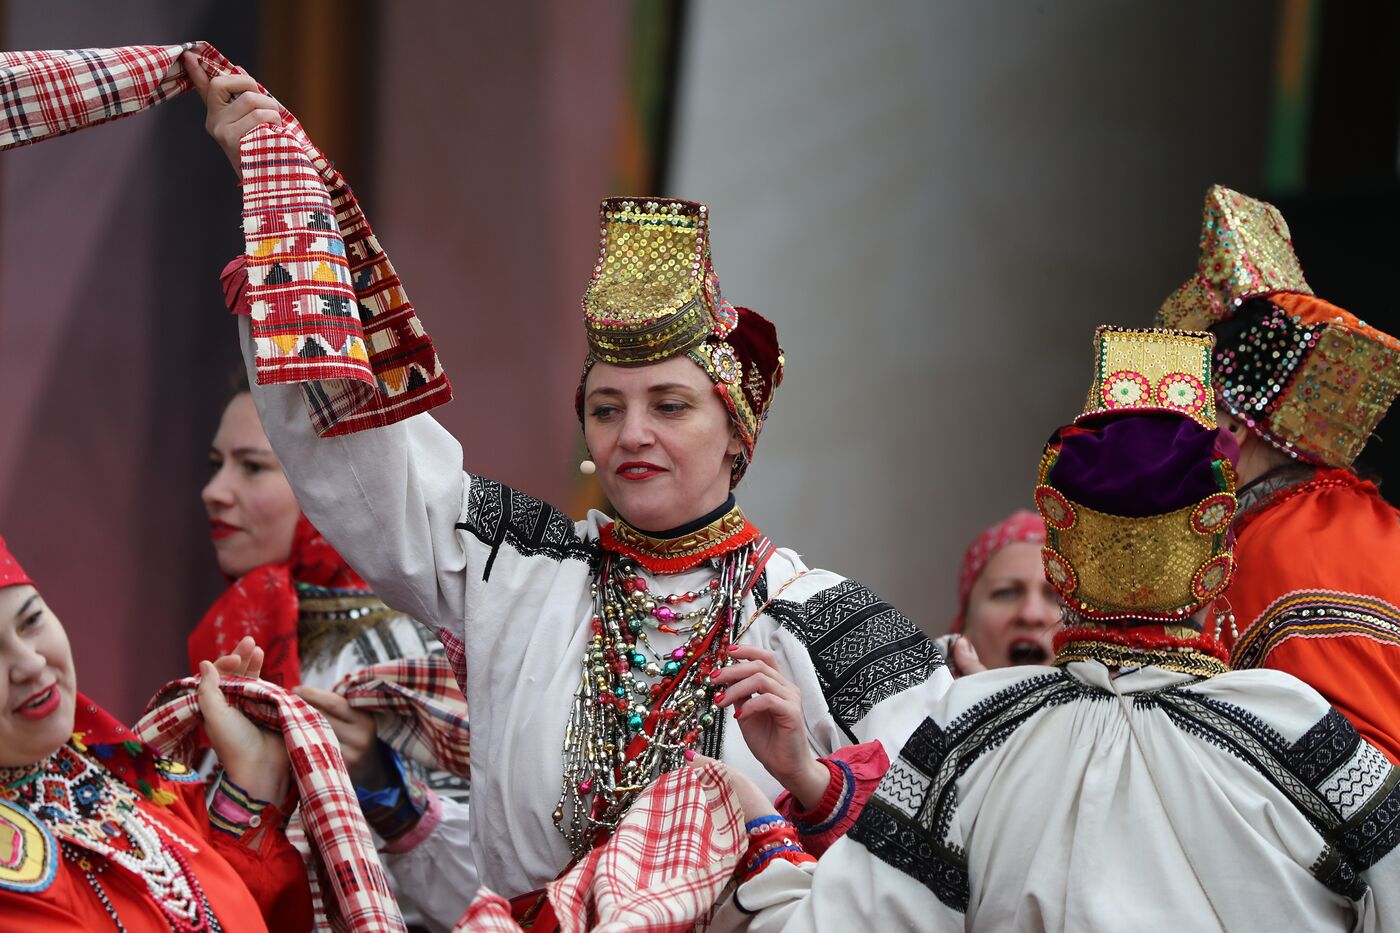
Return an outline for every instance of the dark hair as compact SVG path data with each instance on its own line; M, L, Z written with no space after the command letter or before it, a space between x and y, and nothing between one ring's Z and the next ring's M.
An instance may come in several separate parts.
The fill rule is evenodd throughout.
M246 368L241 364L231 373L227 383L227 390L224 402L225 406L238 394L250 392L250 385L248 380Z

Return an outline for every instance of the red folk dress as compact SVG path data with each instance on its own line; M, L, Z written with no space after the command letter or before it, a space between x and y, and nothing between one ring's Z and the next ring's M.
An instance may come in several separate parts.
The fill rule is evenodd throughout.
M1236 616L1239 636L1231 652L1235 668L1272 668L1293 674L1313 687L1349 719L1361 735L1400 765L1400 513L1381 498L1375 486L1348 470L1289 466L1254 484L1241 493L1241 511L1236 523L1238 572L1226 595ZM1221 636L1229 641L1228 622Z
M203 782L182 766L161 762L135 779L130 759L75 741L17 780L9 773L0 801L0 930L82 931L124 929L130 933L198 932L304 933L312 928L312 906L303 860L278 829L282 816L269 806L241 837L211 827L205 806Z

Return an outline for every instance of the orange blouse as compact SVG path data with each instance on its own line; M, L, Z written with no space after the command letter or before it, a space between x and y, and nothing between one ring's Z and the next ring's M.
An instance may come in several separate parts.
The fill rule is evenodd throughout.
M305 933L312 928L313 912L306 872L300 855L275 827L282 819L271 806L262 812L262 827L247 830L242 838L211 828L205 807L203 782L161 781L161 788L174 795L174 801L163 807L139 797L137 807L162 829L186 844L179 850L197 878L213 914L226 933ZM0 807L0 930L83 931L113 929L113 912L129 933L170 933L171 924L150 896L143 880L122 868L55 840L52 834L38 828L27 811L10 805ZM84 868L102 866L94 875L108 904L104 905ZM33 881L52 872L51 882Z
M1241 513L1236 523L1238 572L1226 595L1236 617L1239 637L1232 640L1227 621L1221 636L1232 645L1232 662L1236 668L1271 668L1291 673L1315 688L1395 763L1400 763L1400 584L1400 513L1381 498L1375 486L1347 470L1291 467L1241 493Z

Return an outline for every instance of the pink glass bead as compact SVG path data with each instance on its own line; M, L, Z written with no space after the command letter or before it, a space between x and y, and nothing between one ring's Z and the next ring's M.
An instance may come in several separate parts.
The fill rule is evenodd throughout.
M578 783L578 792L582 795L588 794L591 790L592 783L590 778Z
M676 660L683 660L686 654L686 650L683 648L677 648L671 653L671 657Z
M676 617L674 611L667 606L662 605L655 608L652 613L659 622L668 624L674 621Z

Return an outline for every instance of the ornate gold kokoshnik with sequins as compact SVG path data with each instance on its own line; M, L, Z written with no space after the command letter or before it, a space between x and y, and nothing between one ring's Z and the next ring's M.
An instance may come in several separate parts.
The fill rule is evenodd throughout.
M1034 496L1037 508L1046 522L1047 538L1042 551L1047 578L1071 608L1091 618L1183 618L1222 593L1235 570L1228 533L1237 508L1235 468L1225 459L1213 463L1217 493L1162 515L1134 516L1108 514L1072 500L1054 485L1054 469L1060 458L1059 444L1051 443L1042 454ZM1101 325L1094 337L1094 374L1083 412L1075 420L1076 426L1134 414L1185 416L1208 430L1217 427L1207 387L1210 383L1212 338L1209 333L1158 329L1133 330Z
M600 209L600 250L594 273L583 299L586 331L591 352L597 359L616 365L642 365L657 362L688 350L705 340L719 324L733 326L733 308L723 308L711 267L707 208L702 204L677 200L641 200L613 198L604 201Z

